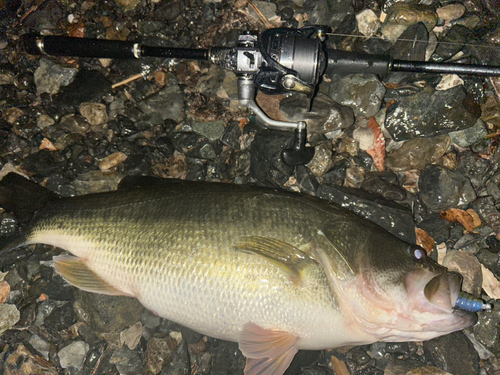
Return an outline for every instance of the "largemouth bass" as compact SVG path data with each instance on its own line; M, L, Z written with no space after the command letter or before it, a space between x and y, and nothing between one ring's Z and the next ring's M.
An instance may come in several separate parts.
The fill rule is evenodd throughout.
M21 237L4 247L4 251L25 245L41 243L60 247L72 254L54 257L56 269L66 281L86 291L135 297L147 308L159 315L209 336L237 342L247 361L245 374L283 374L299 349L326 349L349 345L369 344L378 341L406 341L425 340L466 328L475 322L475 314L454 310L461 284L461 276L448 271L429 258L422 248L402 241L376 225L331 203L310 196L256 187L182 181L69 198L39 199L38 209L31 218ZM15 211L26 211L23 205L30 189L26 187L19 198L19 186L26 185L16 175L8 175L0 184L0 205Z

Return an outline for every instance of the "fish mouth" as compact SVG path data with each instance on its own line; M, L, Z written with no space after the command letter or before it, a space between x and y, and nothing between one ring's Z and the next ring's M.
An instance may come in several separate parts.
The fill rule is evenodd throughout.
M463 278L459 273L446 271L439 274L426 270L418 270L420 271L410 273L407 277L406 282L407 290L411 299L417 303L416 307L431 312L440 313L452 313L455 305L459 296L460 291Z

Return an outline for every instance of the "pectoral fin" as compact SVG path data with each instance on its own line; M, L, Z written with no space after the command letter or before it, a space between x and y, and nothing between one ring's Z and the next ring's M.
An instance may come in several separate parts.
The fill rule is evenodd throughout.
M271 330L265 330L253 323L248 323L244 325L243 330L240 336L239 347L242 352L247 358L247 363L244 371L245 375L279 375L283 374L290 364L298 350L294 345L300 339L287 332Z
M273 238L256 236L246 236L234 248L240 251L256 254L263 257L268 261L280 268L289 275L292 282L298 284L301 280L301 269L308 263L316 261L309 256L309 255L290 244Z
M83 259L69 255L61 255L53 258L56 271L63 277L66 282L83 290L96 293L117 296L132 296L117 289L106 282L94 272L88 268Z

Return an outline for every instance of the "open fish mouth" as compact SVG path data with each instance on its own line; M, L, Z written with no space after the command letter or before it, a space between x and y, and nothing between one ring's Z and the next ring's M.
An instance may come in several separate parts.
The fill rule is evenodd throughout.
M437 313L452 313L460 292L462 281L462 276L455 272L446 271L439 274L426 270L419 270L408 274L406 281L406 286L411 300L415 301L416 305L419 310Z

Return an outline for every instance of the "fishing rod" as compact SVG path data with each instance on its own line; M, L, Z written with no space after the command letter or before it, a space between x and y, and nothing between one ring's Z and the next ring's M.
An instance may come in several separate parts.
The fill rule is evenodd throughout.
M240 104L252 110L256 116L268 126L274 128L294 129L294 141L292 147L282 150L282 158L285 163L292 166L306 164L314 157L314 148L306 146L307 130L305 121L290 122L274 120L267 116L255 101L256 89L270 95L297 92L305 94L309 102L309 110L315 89L321 77L325 72L339 74L374 74L383 76L392 72L437 73L489 76L500 76L500 66L448 63L434 63L393 59L389 56L381 55L374 55L330 49L323 49L322 43L328 34L328 26L307 26L299 29L283 28L268 29L259 35L248 33L240 34L237 47L214 47L207 49L177 48L149 46L134 42L60 36L41 36L37 34L26 34L21 37L21 43L28 54L104 58L124 58L137 59L149 57L205 60L237 74L238 96Z

